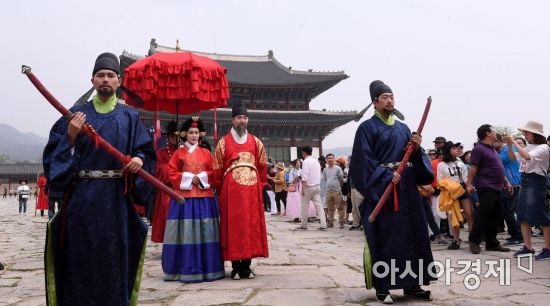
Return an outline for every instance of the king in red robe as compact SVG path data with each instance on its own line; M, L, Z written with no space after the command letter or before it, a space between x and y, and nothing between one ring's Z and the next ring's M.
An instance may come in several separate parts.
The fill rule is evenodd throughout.
M223 259L231 261L233 269L230 276L234 279L245 278L255 278L254 274L250 268L251 259L257 257L268 257L268 249L262 191L267 182L267 160L263 143L256 137L246 131L248 121L247 110L241 104L235 104L232 111L233 119L233 127L230 132L218 142L215 150L214 167L220 207L220 221L221 243Z

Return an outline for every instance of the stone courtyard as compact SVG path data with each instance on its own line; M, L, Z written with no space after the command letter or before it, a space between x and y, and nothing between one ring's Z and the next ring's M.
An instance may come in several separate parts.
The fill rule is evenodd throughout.
M230 265L226 262L226 278L219 281L195 284L185 284L174 282L164 282L161 266L161 245L148 242L145 264L138 305L378 305L373 290L365 290L362 260L364 237L362 231L348 231L349 225L344 229L331 228L327 232L317 231L318 224L311 223L308 231L291 231L297 224L278 216L266 215L270 257L252 261L257 278L252 280L233 280L229 279ZM445 246L432 244L435 259L443 264L449 263L448 271L456 269L428 287L432 291L434 299L431 305L548 305L550 298L550 261L532 261L532 270L529 274L529 257L521 260L521 270L511 253L483 252L473 256L468 250L466 243L462 243L460 251L448 251ZM0 305L45 305L43 253L47 217L40 217L39 211L35 216L34 203L30 205L28 215L20 216L17 212L18 205L15 198L0 199L0 261L8 267L0 279ZM401 290L393 290L392 294L396 303L402 305L428 305L404 296ZM509 263L511 267L498 276L484 276L492 263L496 269L503 263ZM465 264L477 259L481 261L481 274L477 276L471 268L459 275ZM469 290L464 283L465 276L471 280L470 284L479 276L479 288ZM539 252L543 243L542 238L534 238L534 246ZM509 273L509 285L500 285L499 282L507 283L505 273ZM467 232L461 232L462 240L467 241ZM502 234L498 237L503 241L506 236Z

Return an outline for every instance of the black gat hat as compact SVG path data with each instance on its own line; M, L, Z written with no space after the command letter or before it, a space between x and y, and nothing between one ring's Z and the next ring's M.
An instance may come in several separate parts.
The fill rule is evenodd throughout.
M369 89L371 97L371 101L372 101L376 100L379 96L385 93L393 93L390 87L381 81L380 80L376 80L370 83Z
M93 70L92 76L96 74L96 72L100 70L105 69L113 71L118 75L120 75L120 66L119 61L117 56L112 53L106 52L99 55L96 60L95 63Z

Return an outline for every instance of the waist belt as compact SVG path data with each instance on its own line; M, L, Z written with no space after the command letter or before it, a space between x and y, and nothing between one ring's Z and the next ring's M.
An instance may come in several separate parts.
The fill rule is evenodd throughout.
M240 162L242 163L237 163L231 166L224 172L224 176L229 172L236 168L243 167L247 167L251 168L257 172L257 170L255 166L253 164L249 163L244 163Z
M390 169L395 170L403 163L401 162L391 162L389 163L384 163L379 165L382 166L382 167ZM411 162L407 162L405 166L406 167L412 167L412 163Z
M78 178L95 179L99 179L122 178L124 175L122 170L81 170L75 174Z

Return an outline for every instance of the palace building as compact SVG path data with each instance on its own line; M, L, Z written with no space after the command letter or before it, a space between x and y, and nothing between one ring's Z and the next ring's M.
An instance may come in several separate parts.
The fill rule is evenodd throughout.
M217 109L218 134L221 138L231 129L231 105L240 100L248 109L250 119L248 129L265 144L268 155L279 161L287 162L296 157L300 147L308 145L314 148L314 153L322 154L322 141L335 129L353 120L358 122L366 111L333 111L312 109L309 104L316 97L348 77L343 71L333 72L300 71L284 65L275 59L273 52L269 51L267 55L259 56L231 55L190 51L191 52L214 59L227 69L227 75L230 88L230 97L227 108ZM207 128L207 140L213 145L214 110L199 113L203 119ZM124 50L120 58L122 71L128 66L143 57ZM159 52L176 52L176 48L161 46L152 38L147 56ZM153 126L154 112L141 111L142 120L149 126ZM176 118L175 115L161 112L160 117L164 124L168 121ZM180 122L190 115L179 115Z

